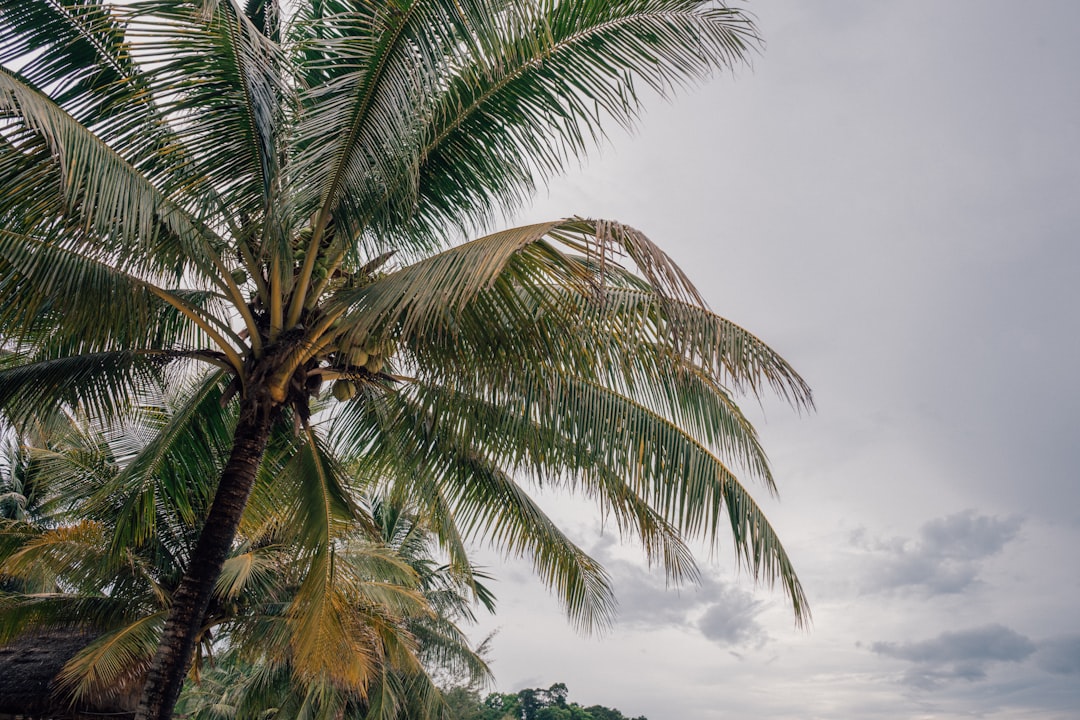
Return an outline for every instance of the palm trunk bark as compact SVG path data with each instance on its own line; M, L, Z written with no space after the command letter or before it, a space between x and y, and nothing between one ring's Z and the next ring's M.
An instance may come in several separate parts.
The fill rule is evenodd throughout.
M137 711L136 720L169 720L194 656L195 642L207 611L214 587L229 552L265 450L273 421L273 414L253 401L245 401L242 405L230 456L223 470L213 502L190 559L184 576L172 599L172 603L159 646L150 668Z

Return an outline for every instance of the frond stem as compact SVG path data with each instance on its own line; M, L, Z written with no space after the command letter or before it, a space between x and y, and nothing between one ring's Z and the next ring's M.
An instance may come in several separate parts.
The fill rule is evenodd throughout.
M193 308L187 303L168 292L147 282L146 287L155 295L176 309L200 328L220 349L227 359L232 369L238 374L242 374L244 363L243 359L233 346L220 334ZM234 338L239 342L240 338Z
M270 322L269 337L272 342L277 339L283 328L283 316L282 299L283 287L281 261L276 252L271 262L270 295L269 299L270 315Z

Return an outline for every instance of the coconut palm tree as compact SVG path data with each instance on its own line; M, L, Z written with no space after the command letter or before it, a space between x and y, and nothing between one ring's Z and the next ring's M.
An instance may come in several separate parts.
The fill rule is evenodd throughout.
M725 516L739 554L757 578L780 580L800 621L807 606L788 557L737 474L774 485L763 450L732 396L771 388L800 408L812 402L806 384L777 353L747 331L711 313L685 275L644 235L619 223L572 218L491 233L490 224L603 136L603 123L634 124L642 90L662 94L740 60L755 40L753 27L741 12L705 0L322 0L279 4L274 0L156 0L111 5L89 0L0 0L0 322L7 354L0 375L0 407L18 422L67 407L109 423L135 405L147 385L209 366L229 383L221 401L233 406L231 434L214 497L169 610L138 717L169 718L275 426L283 424L309 440L308 477L329 478L337 449L359 458L356 471L380 476L429 516L452 563L465 565L465 539L479 535L510 553L528 555L578 625L590 628L608 621L613 604L604 572L544 515L519 482L525 478L585 492L677 579L695 576L684 536L718 539ZM329 447L311 433L311 404L328 386L339 401ZM115 550L153 518L152 506L136 504L111 543Z
M234 696L238 717L260 716L273 706L287 713L291 704L313 715L332 716L337 708L363 709L363 718L392 720L407 701L415 702L411 718L437 710L440 697L427 669L439 666L484 676L488 670L454 622L459 617L471 618L471 599L476 593L490 607L490 599L469 573L433 563L429 535L417 517L384 503L328 513L329 525L299 518L320 483L302 478L308 445L286 434L271 439L271 458L263 464L238 538L218 580L197 641L201 680L189 692L188 708L222 707L222 696ZM39 446L22 444L1 459L25 468L22 478L36 490L38 512L0 522L0 572L12 582L0 594L0 644L32 633L53 632L73 643L72 655L50 685L56 688L55 706L126 702L150 665L172 594L181 578L198 529L193 521L205 510L216 473L205 473L206 449L224 446L228 436L214 416L229 413L219 406L221 379L183 393L178 403L144 404L129 424L104 431L75 424ZM127 544L122 553L109 552L110 532L147 496L155 498L151 534ZM159 488L148 493L137 484L147 476L135 469L164 454L168 459L151 479ZM224 662L201 663L215 648L228 650ZM328 576L323 558L332 554L335 572ZM190 491L182 497L171 492L173 485ZM193 400L202 404L197 413L187 413ZM319 505L334 505L331 497L321 497ZM176 473L192 473L177 482Z

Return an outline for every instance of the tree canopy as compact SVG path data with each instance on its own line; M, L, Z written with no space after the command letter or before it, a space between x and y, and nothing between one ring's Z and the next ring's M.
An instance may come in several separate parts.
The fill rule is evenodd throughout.
M648 720L644 716L628 717L618 710L599 705L585 707L575 702L568 702L568 687L563 683L556 683L546 689L527 688L514 693L490 693L482 699L477 691L463 686L454 687L445 691L448 709L447 720Z

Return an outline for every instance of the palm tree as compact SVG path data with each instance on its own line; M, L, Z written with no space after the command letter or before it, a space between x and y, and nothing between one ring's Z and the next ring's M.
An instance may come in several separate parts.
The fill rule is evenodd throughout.
M7 354L0 376L0 405L16 422L67 407L110 423L133 407L148 384L209 367L226 378L232 430L214 497L170 608L140 704L139 718L169 718L274 428L284 424L309 441L308 477L331 477L336 449L360 458L356 470L383 478L430 517L452 564L464 565L466 538L482 536L511 553L527 554L577 624L588 629L608 621L613 603L603 570L559 531L518 484L525 477L586 492L676 578L695 577L684 535L717 539L725 515L739 553L756 577L781 582L800 621L806 616L805 599L782 545L735 473L774 485L764 453L732 395L771 388L800 408L812 403L807 385L778 354L745 330L711 313L685 275L644 234L617 223L572 218L461 239L484 229L602 136L602 122L634 123L642 87L661 94L741 59L755 40L753 26L740 12L705 0L317 0L279 5L275 0L163 0L109 5L87 0L0 0L0 322ZM311 403L329 383L337 400L330 446L311 433ZM145 509L117 527L115 550L154 513Z
M438 708L440 696L426 668L442 667L482 676L488 671L453 621L471 617L470 599L475 593L490 606L490 599L471 573L434 565L427 533L419 518L383 502L351 512L330 512L332 528L299 519L317 483L301 478L307 445L284 434L270 440L275 449L256 482L253 500L215 588L197 640L200 658L228 647L224 662L197 663L203 680L189 690L188 710L221 708L223 697L234 696L238 717L262 717L270 706L331 716L340 708L363 709L365 720L393 720L406 700L416 703L408 717L426 716ZM221 446L228 440L214 416L228 412L219 405L220 380L182 393L178 402L145 403L131 423L105 432L74 423L46 443L14 445L0 461L23 468L23 484L35 487L38 512L0 521L0 572L11 582L0 593L0 643L46 629L76 644L57 678L55 705L129 702L130 689L146 674L173 593L181 577L197 531L194 521L209 502L212 473L203 472L206 455L198 450ZM107 539L145 497L154 497L154 521L141 523L151 534L127 544L122 555L109 551ZM131 484L147 477L132 470L163 454L169 458L150 479L161 491L148 493ZM321 558L332 553L336 570L328 583ZM173 486L190 490L185 498L171 492ZM197 413L186 413L193 400L202 404ZM324 507L333 501L324 496L313 500ZM181 505L184 500L195 504L189 513Z
M431 675L440 672L474 685L490 679L490 671L482 657L484 643L475 651L456 623L475 621L472 610L474 596L493 612L493 597L470 576L466 578L453 567L436 564L430 529L422 518L387 499L377 499L371 506L383 547L392 551L395 558L406 563L415 574L427 611L400 615L415 643L420 663L381 662L363 688L349 687L326 676L313 677L294 666L295 656L267 650L265 638L276 633L267 632L267 623L280 622L281 616L264 616L263 621L252 623L248 617L235 624L238 636L230 651L203 674L198 683L187 683L176 708L196 720L244 720L271 717L321 717L351 720L419 720L442 717L447 706ZM350 554L339 552L340 561L349 562ZM379 572L371 581L379 582Z

